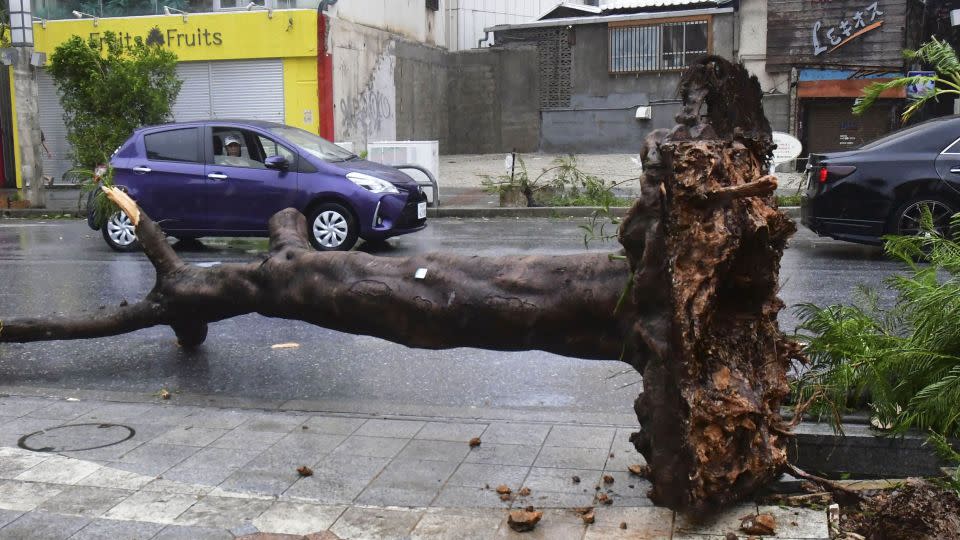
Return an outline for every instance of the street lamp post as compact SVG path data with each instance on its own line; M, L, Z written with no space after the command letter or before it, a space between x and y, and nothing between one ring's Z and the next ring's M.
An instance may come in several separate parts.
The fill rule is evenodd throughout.
M9 0L9 4L11 40L11 45L15 47L33 47L33 19L31 9L31 0Z
M42 160L40 151L41 143L37 85L35 69L42 65L45 59L43 54L34 54L33 48L34 44L33 23L31 0L9 0L10 34L13 55L5 55L5 63L12 65L13 85L13 99L16 111L15 126L18 135L19 151L19 171L26 196L32 206L43 206Z

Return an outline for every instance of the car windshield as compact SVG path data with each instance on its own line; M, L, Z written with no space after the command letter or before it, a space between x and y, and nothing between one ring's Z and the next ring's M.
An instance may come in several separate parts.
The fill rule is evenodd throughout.
M319 136L304 130L298 128L287 126L269 128L270 132L284 138L290 142L296 145L306 152L314 156L329 162L344 161L359 158L354 154L336 145Z

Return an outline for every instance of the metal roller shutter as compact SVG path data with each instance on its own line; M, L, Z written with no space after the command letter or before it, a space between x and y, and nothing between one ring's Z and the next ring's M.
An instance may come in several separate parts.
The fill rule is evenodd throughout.
M213 109L211 116L215 118L241 118L280 122L284 122L283 69L281 60L277 59L210 62L210 74Z
M176 121L186 121L213 118L244 118L284 122L283 68L281 59L259 59L209 62L185 62L178 65L177 72L183 83L180 94L173 107L173 115Z
M204 120L211 117L211 101L209 75L209 62L185 62L177 65L177 75L183 82L179 95L172 108L173 117L178 121Z
M896 100L880 100L862 116L856 116L852 113L853 99L805 99L803 103L806 119L804 130L804 142L808 153L817 153L850 150L875 139L895 129L897 116L895 110Z
M41 151L42 167L42 175L52 177L57 184L63 182L63 175L73 167L73 162L70 156L72 149L66 140L67 133L63 118L63 110L52 78L44 70L37 70L39 121L45 140L45 144L52 156L48 158L46 152Z

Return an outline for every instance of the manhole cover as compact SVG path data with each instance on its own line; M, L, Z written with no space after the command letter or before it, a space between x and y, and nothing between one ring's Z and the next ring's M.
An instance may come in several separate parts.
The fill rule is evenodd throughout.
M25 435L18 440L18 446L24 449L37 452L73 452L97 449L119 444L134 437L136 431L128 426L118 424L102 423L86 423L60 426L49 428Z

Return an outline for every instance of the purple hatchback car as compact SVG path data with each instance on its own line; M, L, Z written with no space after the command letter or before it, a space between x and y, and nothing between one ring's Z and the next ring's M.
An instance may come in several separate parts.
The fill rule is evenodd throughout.
M267 236L267 222L275 212L292 206L306 215L309 241L318 250L350 250L359 238L373 242L425 228L427 198L413 178L392 167L369 162L310 132L281 124L260 121L212 120L151 126L137 130L112 156L115 179L167 234L180 239L208 236ZM121 252L138 248L132 224L123 213L113 214L102 227L103 238L110 247Z

